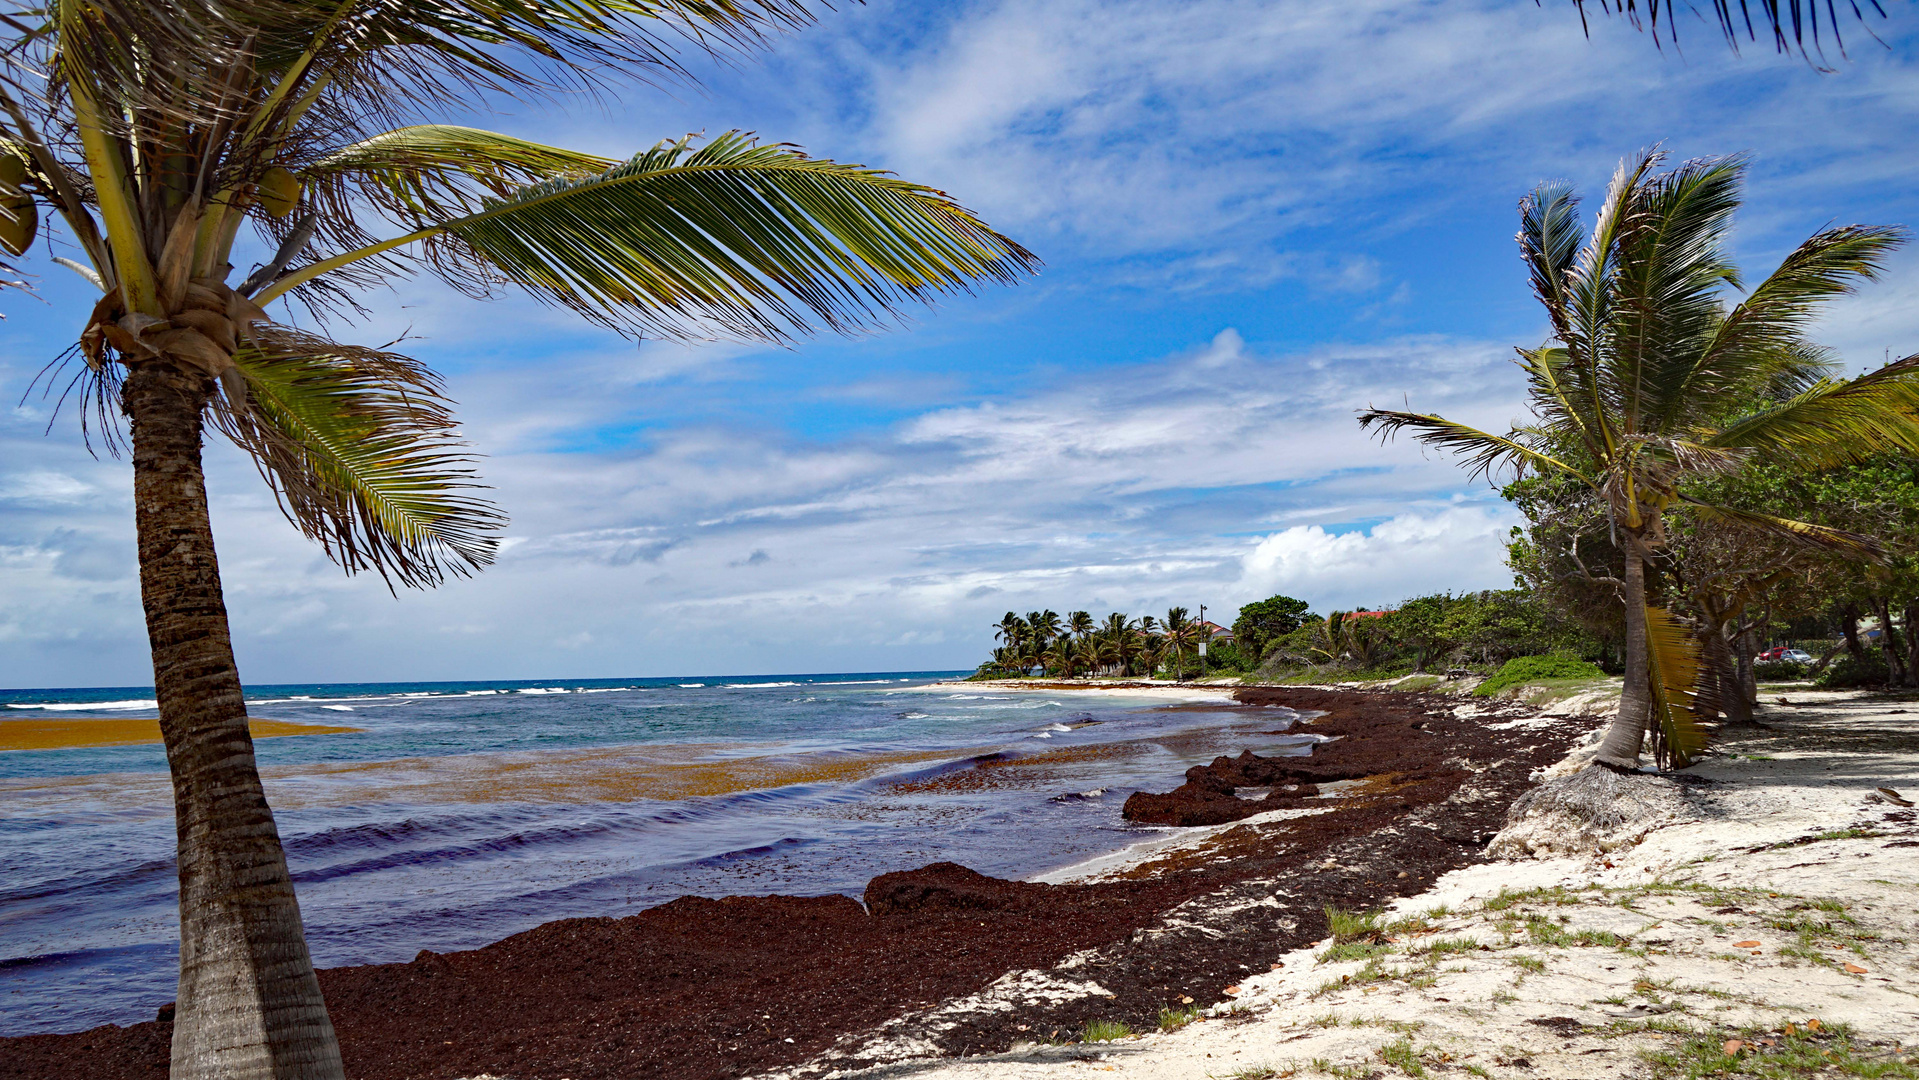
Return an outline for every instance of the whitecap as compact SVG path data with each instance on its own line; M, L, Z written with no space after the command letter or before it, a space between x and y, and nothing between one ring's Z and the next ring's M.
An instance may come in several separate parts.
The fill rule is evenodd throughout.
M354 711L354 707L346 705L321 705L320 709L335 711Z
M725 688L778 688L802 685L795 682L764 682L762 683L741 683L721 684Z
M907 712L900 715L902 719L918 719L929 718L929 714L918 712Z
M680 684L676 684L681 688L703 688L707 684L701 683L684 683Z
M1069 731L1073 730L1070 726L1058 723L1053 723L1042 730L1051 731Z
M517 690L517 693L524 694L564 694L569 692L563 688L525 688Z

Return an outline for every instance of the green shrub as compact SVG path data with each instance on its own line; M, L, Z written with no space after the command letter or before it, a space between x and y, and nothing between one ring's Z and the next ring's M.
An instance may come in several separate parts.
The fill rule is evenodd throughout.
M1799 681L1806 678L1809 670L1809 665L1797 662L1780 660L1781 661L1757 662L1754 666L1754 676L1757 681L1770 682Z
M1841 688L1883 685L1889 681L1889 673L1882 653L1875 649L1868 649L1861 658L1848 654L1840 658L1814 679L1814 686L1822 688Z
M1603 677L1604 673L1595 665L1585 661L1563 656L1526 656L1509 660L1474 690L1475 694L1489 696L1519 686L1548 680L1567 679L1594 679Z
M1130 1037L1133 1033L1129 1025L1119 1021L1099 1020L1087 1021L1082 1033L1082 1041L1087 1042L1109 1042Z

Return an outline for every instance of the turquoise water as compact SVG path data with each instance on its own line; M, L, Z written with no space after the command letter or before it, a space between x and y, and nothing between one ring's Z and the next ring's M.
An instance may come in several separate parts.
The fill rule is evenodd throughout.
M1121 821L1118 808L1132 789L1168 790L1187 766L1230 751L1309 752L1311 737L1287 733L1289 710L1249 709L1197 693L1194 700L932 685L957 673L917 672L746 677L250 687L249 713L258 718L359 728L354 732L257 739L257 752L288 854L315 959L321 966L409 960L420 950L471 948L560 917L628 914L682 895L860 893L871 876L949 858L995 876L1024 877L1111 852L1152 834ZM0 1035L142 1021L173 996L177 927L173 828L164 757L158 744L0 752ZM155 716L151 689L0 690L0 720Z

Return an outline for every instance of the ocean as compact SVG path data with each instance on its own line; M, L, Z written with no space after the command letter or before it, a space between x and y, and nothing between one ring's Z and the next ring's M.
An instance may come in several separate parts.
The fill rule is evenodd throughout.
M321 967L411 960L419 951L469 949L558 918L627 915L683 895L860 894L872 876L950 859L995 877L1026 878L1115 852L1165 831L1123 822L1119 809L1132 790L1170 790L1186 768L1227 752L1309 754L1314 736L1293 732L1290 709L1239 707L1218 690L1161 688L1135 693L996 689L944 682L963 673L914 672L473 683L274 685L248 688L249 715L262 719L356 730L256 739L259 762L287 852L315 962ZM0 751L0 1036L144 1021L175 995L177 898L171 795L161 746L141 744ZM155 717L152 689L0 690L0 721Z

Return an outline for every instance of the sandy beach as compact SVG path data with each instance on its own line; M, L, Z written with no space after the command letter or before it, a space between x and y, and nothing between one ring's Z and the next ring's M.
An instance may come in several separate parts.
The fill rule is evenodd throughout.
M1374 935L1339 944L1324 938L1259 963L1196 1020L1169 1032L1058 1046L1031 1044L961 1062L906 1058L867 1069L803 1068L779 1074L937 1079L1080 1077L1089 1069L1143 1078L1434 1075L1589 1078L1683 1076L1689 1066L1732 1065L1767 1075L1908 1075L1919 1059L1919 894L1919 825L1907 805L1919 791L1919 717L1899 703L1866 694L1801 692L1761 709L1762 728L1727 732L1710 757L1677 780L1658 781L1664 805L1647 821L1612 840L1615 849L1590 856L1527 857L1520 829L1491 846L1515 856L1448 872L1429 889L1386 905ZM1079 992L1099 994L1096 974Z

